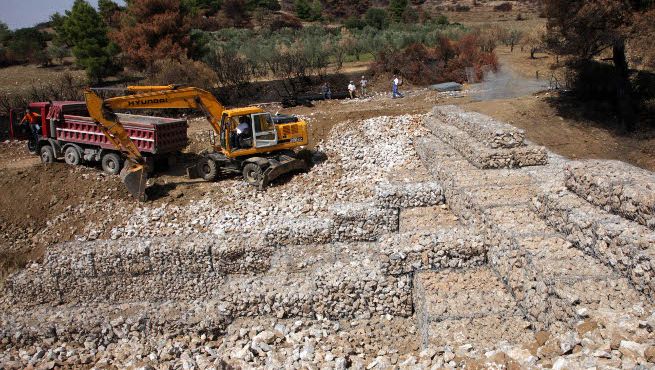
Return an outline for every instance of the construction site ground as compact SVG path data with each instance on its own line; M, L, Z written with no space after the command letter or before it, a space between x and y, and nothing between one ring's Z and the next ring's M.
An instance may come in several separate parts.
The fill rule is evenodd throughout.
M96 166L43 165L28 153L24 142L0 142L0 250L2 289L0 295L0 368L44 367L189 368L456 368L650 368L655 365L655 316L652 299L654 262L652 227L640 218L643 207L629 207L628 217L613 209L595 192L584 196L586 174L574 184L563 175L573 159L615 159L655 172L655 138L642 135L622 136L582 117L565 116L550 102L555 92L544 91L517 97L486 99L472 89L459 93L439 93L425 88L408 88L403 99L392 99L386 90L363 99L318 101L311 107L284 108L273 103L263 106L267 111L298 115L308 121L316 165L306 173L283 177L265 191L256 191L236 175L213 182L186 179L184 172L200 151L209 148L209 126L203 118L189 119L190 146L149 180L149 203L139 203L130 198L117 177L106 175ZM450 104L487 115L525 131L526 147L489 150L476 135L431 113L435 106ZM501 48L498 55L524 79L545 61L526 61ZM641 191L650 185L625 183L631 201L653 204ZM630 167L624 174L646 179L653 174ZM520 168L500 169L509 155L513 165L534 164Z
M356 121L375 117L427 113L434 105L457 104L469 110L481 112L525 130L527 138L557 153L573 159L597 158L622 160L646 169L655 170L655 138L632 136L619 136L614 132L584 121L576 121L558 116L556 110L546 100L550 93L544 92L535 95L501 100L476 101L468 96L453 97L448 94L423 89L408 92L404 99L393 99L383 93L367 99L351 100L317 101L313 107L299 107L284 109L278 106L266 106L270 111L302 116L310 122L310 148L328 136L334 126L345 121ZM0 144L0 167L3 192L0 196L1 209L12 211L0 214L3 240L10 245L21 246L17 255L12 251L4 251L12 256L9 261L23 261L22 254L27 250L30 257L40 254L44 245L40 239L66 241L83 231L85 224L94 218L117 219L120 215L103 214L95 215L90 212L67 215L67 222L50 226L43 237L36 236L48 223L61 214L71 205L117 201L129 209L133 203L127 197L118 178L104 175L97 167L72 167L59 163L47 167L40 164L38 157L28 153L25 142L6 142ZM184 175L186 166L192 164L198 151L209 148L209 125L202 117L189 120L190 145L174 166L156 174L152 181L152 200L154 204L168 203L182 204L208 196L216 197L218 185L198 180L188 180Z

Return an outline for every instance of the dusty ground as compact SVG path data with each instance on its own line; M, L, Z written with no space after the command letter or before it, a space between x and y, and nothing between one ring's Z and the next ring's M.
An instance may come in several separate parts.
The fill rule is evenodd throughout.
M473 101L468 97L457 98L427 90L407 91L405 99L391 99L386 95L380 94L368 99L323 101L316 102L314 107L300 107L278 110L283 113L297 114L307 119L310 125L310 148L314 146L328 135L337 123L380 116L426 113L436 104L458 104L507 122L526 130L528 139L545 146L557 153L572 158L597 158L622 160L655 171L655 138L632 136L618 136L613 132L583 120L564 119L547 101L548 93L507 100ZM68 206L94 202L96 208L103 202L129 202L117 177L107 177L94 167L71 168L63 164L46 167L41 166L37 158L28 154L24 143L1 143L0 170L3 193L0 197L0 219L2 223L2 241L9 265L23 262L25 258L14 259L14 250L24 253L31 250L37 251L27 254L27 258L38 256L45 242L72 240L82 229L86 216L81 214L68 215L67 222L59 222L54 235L39 235L37 243L32 239L46 223L65 211ZM220 195L220 190L213 184L184 177L184 167L192 162L194 157L191 153L209 148L209 125L202 119L190 120L189 134L192 140L188 153L179 158L176 166L163 173L159 173L151 180L150 197L155 204L185 204L208 194ZM278 107L268 106L269 111L276 112Z
M556 109L547 102L550 93L543 93L538 95L508 100L475 102L466 103L465 108L486 114L524 129L529 139L552 150L557 153L573 159L595 158L602 159L618 159L652 171L655 170L655 139L648 133L620 136L614 132L589 121L569 119L559 116Z

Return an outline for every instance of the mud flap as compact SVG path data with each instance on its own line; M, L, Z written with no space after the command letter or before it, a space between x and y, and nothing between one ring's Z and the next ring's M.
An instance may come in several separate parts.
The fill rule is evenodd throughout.
M129 193L139 200L144 201L146 200L145 187L146 187L147 177L145 166L141 164L134 164L128 160L120 173L120 177L123 183L126 187Z
M258 189L263 190L271 182L280 176L287 173L298 171L303 171L309 169L305 160L295 158L287 156L281 156L279 160L269 160L269 165L264 172Z

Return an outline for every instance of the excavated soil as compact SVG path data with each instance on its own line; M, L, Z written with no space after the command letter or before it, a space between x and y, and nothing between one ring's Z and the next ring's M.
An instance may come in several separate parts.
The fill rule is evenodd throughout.
M99 202L113 202L117 200L126 200L127 196L118 177L109 176L95 169L82 167L75 168L59 163L46 166L38 163L31 166L22 168L4 168L0 170L0 188L2 192L0 199L0 238L0 261L2 261L2 272L24 264L27 260L40 257L45 247L50 243L73 239L78 233L82 232L87 223L104 216L101 214L72 211L74 206ZM65 214L66 221L61 223L58 228L44 231L47 227Z

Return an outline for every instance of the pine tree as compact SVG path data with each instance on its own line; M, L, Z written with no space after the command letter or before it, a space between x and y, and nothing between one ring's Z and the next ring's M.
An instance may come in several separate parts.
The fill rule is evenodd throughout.
M310 17L312 21L317 21L321 19L322 17L323 10L323 6L320 0L313 0L313 1L310 5Z
M388 18L387 12L383 9L379 8L371 8L366 12L365 19L366 24L374 28L381 30L387 28L389 23Z
M118 69L114 59L118 52L117 46L109 41L107 28L102 18L86 0L75 0L73 7L61 19L55 27L59 39L72 47L72 51L78 65L84 68L90 81L94 83L100 82L104 78L115 73Z
M123 10L117 3L111 0L99 0L98 5L99 13L105 22L109 27L116 27L118 24L118 16L119 12Z
M308 0L296 0L294 4L295 6L295 10L298 17L303 20L311 20L312 16L312 9L310 4Z
M4 43L10 38L11 32L6 24L0 21L0 46L5 44Z
M403 15L408 5L408 1L406 0L390 0L388 7L390 13L392 17L395 22L399 22L403 20Z

